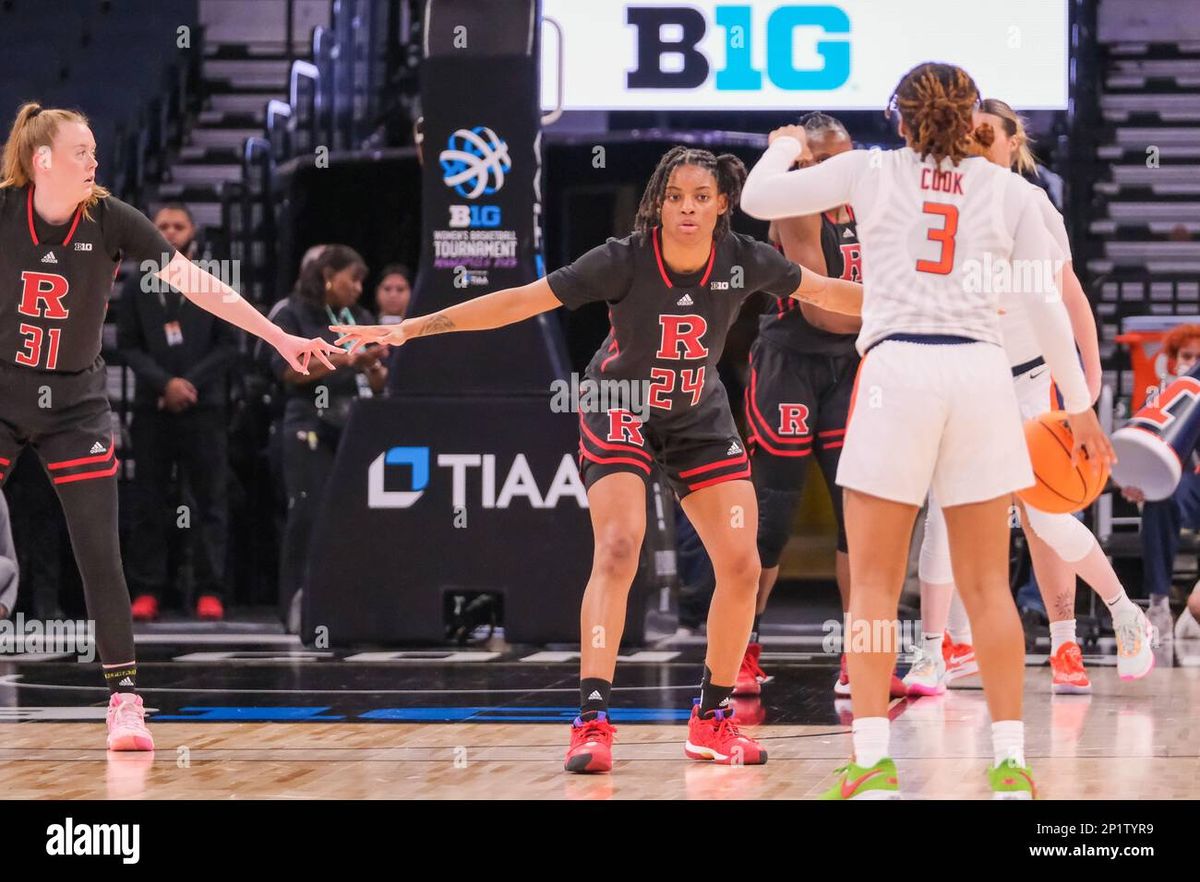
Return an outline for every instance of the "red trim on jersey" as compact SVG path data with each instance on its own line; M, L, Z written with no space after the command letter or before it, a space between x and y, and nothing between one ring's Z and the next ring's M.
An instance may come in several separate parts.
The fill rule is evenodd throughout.
M614 335L613 341L608 350L613 354L604 359L601 364L600 367L601 372L604 372L608 363L619 356L619 347Z
M849 216L851 222L856 222L856 219L853 208L850 204L846 204L844 207L849 215Z
M0 457L0 465L6 466L11 464L10 460L6 458Z
M832 443L822 444L822 450L828 450L840 448L844 446L844 441L839 441Z
M818 436L821 437L843 435L845 434L845 427L838 429L834 430L822 431L818 433Z
M580 450L582 456L591 461L601 465L618 464L632 465L642 470L648 475L650 474L650 469L649 465L638 460L620 457L600 457L590 452L581 443Z
M659 227L652 228L652 239L655 256L660 275L668 289L674 287L669 277L664 264L659 238ZM708 282L715 260L715 242L710 248L710 255L703 275L697 286L702 287Z
M679 478L687 478L691 476L726 466L740 465L747 462L747 457L744 451L742 455L735 459L728 459L720 460L704 465L684 471L678 472Z
M70 460L51 463L47 463L47 467L52 470L69 468L84 465L96 463L105 462L113 458L115 447L114 439L110 436L110 442L109 447L106 453Z
M103 470L79 473L57 477L52 480L55 485L78 481L110 477L114 475L119 467L119 461L114 459L111 467Z
M752 470L748 467L742 471L705 480L695 484L688 484L689 491L695 491L710 486L728 481L749 478Z
M32 241L35 246L41 244L36 234L33 213L33 197L34 185L30 184L27 197L27 216L28 226ZM65 239L60 245L64 246L68 244L73 236L79 223L82 213L83 204L80 204L76 210L72 224Z
M618 445L602 441L590 431L583 419L583 415L581 412L580 417L580 424L581 432L594 444L601 449L619 452L634 453L645 458L648 462L652 460L651 455L645 451L635 446L629 445Z

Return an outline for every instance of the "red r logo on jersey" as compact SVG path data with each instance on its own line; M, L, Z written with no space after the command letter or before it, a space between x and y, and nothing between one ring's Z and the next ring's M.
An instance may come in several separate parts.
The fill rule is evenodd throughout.
M806 421L809 414L809 409L806 405L797 403L783 403L779 405L780 416L778 434L793 436L810 434Z
M677 359L698 360L708 357L709 350L701 344L700 339L707 331L707 324L703 317L698 315L660 315L660 348L655 357L659 359L679 360ZM681 343L684 351L680 352Z
M862 280L861 253L861 243L856 243L840 244L843 260L843 271L841 275L841 279L858 282Z
M61 302L68 292L69 286L66 278L58 274L28 271L23 271L21 275L22 283L22 292L17 312L27 316L52 319L66 319L70 311L62 306ZM39 301L46 303L44 308L40 305Z
M613 442L631 443L640 446L644 446L644 439L641 429L641 420L634 417L632 413L622 410L608 411L609 421L609 430L607 440Z

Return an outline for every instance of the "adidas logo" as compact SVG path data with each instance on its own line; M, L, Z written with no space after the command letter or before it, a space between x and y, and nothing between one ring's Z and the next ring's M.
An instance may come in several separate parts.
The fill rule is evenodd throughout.
M727 452L727 455L733 455L740 454L743 450L735 440L731 445Z
M41 260L41 262L46 263L53 264L57 264L58 261L53 252L48 252Z
M690 296L690 294L685 293L678 301L677 299L676 305L683 306L690 306L694 305L694 301Z
M843 238L853 238L854 234L849 228L845 228L843 232Z
M118 684L118 686L134 686L132 679L128 677L123 678Z
M595 700L603 700L602 695L597 691L599 690L594 690L587 698L588 701Z
M90 450L90 454L97 454L105 452L105 448L100 442L96 442Z

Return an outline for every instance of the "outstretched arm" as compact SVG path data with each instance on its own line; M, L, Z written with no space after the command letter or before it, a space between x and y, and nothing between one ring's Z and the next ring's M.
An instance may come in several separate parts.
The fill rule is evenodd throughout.
M307 373L309 360L314 356L329 368L334 368L325 355L337 351L337 347L318 339L309 340L286 334L241 297L239 293L216 277L197 266L177 251L168 264L155 273L156 277L173 286L199 307L251 334L258 336L275 347L295 370L302 374Z
M790 296L804 303L810 304L828 312L849 316L861 316L863 297L863 288L861 284L840 279L831 279L802 266L803 271L800 285Z
M821 214L784 219L774 222L784 254L792 261L823 275L827 274L828 270L821 244ZM806 320L816 327L831 333L846 334L857 334L861 329L861 310L852 316L823 309L811 303L801 301L801 310Z
M471 299L431 314L407 319L399 324L385 325L333 325L333 330L340 334L339 343L352 342L351 353L361 345L372 343L401 344L411 338L451 332L490 330L519 322L563 305L544 277L526 285L502 290Z

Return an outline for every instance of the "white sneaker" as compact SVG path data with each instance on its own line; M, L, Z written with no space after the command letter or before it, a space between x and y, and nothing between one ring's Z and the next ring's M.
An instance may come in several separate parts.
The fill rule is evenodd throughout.
M107 714L107 726L108 730L107 747L109 751L154 751L153 740L144 722L144 709L141 697L133 693L115 693L111 696Z
M915 650L914 662L903 680L908 695L931 696L943 694L946 689L946 666L940 650L933 654L927 652L919 645Z
M1146 676L1154 666L1154 658L1152 646L1156 641L1155 628L1140 608L1135 608L1132 612L1113 616L1113 624L1118 647L1117 666L1119 677L1123 680L1135 680Z
M1147 618L1156 631L1158 636L1156 643L1162 640L1171 640L1173 633L1173 624L1168 599L1163 597L1161 601L1152 600L1147 612Z
M1193 615L1188 607L1185 606L1174 627L1174 636L1177 641L1192 640L1200 640L1200 624Z

